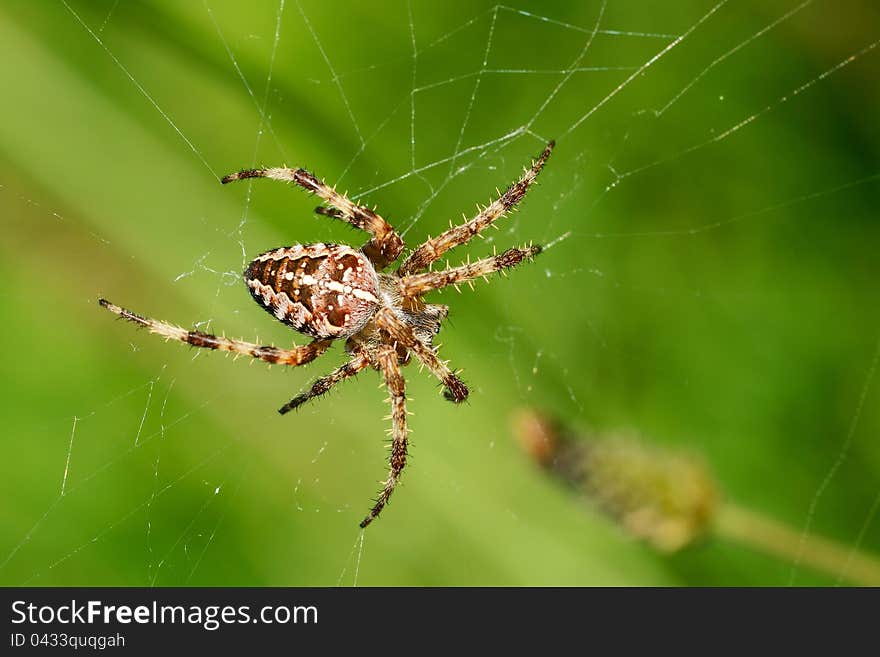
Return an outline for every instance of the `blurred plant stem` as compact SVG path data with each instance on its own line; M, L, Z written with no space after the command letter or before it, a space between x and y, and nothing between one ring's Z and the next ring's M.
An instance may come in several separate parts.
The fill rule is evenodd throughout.
M778 557L860 585L880 586L880 559L830 539L806 533L757 512L723 499L711 472L701 460L690 455L653 447L630 435L611 435L586 437L532 409L524 409L514 418L513 426L521 445L535 461L611 518L629 534L647 542L660 551L667 553L675 552L707 536L723 538Z
M713 527L715 535L744 544L754 549L769 553L794 563L808 566L822 572L866 586L880 586L880 559L863 553L856 549L817 535L806 534L770 517L727 501L716 512Z

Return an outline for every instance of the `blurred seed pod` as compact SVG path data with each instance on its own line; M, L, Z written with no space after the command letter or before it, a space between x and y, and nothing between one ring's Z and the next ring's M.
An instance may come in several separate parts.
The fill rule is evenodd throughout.
M699 459L686 454L663 451L649 446L634 435L619 434L598 436L588 439L573 434L556 422L534 410L528 409L519 412L514 419L514 431L522 446L533 460L580 493L594 506L612 518L632 536L647 541L657 549L666 552L676 551L693 542L707 533L719 501L718 489L706 467Z
M514 416L512 423L514 432L522 447L536 463L613 520L630 535L647 542L660 551L674 552L710 534L786 560L795 566L804 565L834 577L837 583L845 579L861 585L880 586L880 557L830 539L810 534L722 498L719 487L705 464L695 456L651 446L633 434L617 433L592 436L575 432L536 410L524 408Z

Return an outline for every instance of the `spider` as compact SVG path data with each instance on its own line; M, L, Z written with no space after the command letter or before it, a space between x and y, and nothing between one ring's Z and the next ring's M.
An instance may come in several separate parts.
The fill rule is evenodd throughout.
M541 252L541 246L528 245L457 267L432 272L429 267L450 249L469 241L515 207L529 190L551 153L555 143L551 141L520 179L472 218L419 245L394 272L383 273L404 251L404 241L380 215L342 195L303 168L266 168L245 170L222 177L222 184L250 178L265 178L294 183L322 199L325 204L314 210L319 214L344 221L372 236L360 250L341 244L301 244L273 249L256 257L245 269L243 278L255 301L281 322L312 338L311 343L287 349L265 346L191 330L139 315L101 298L98 303L104 308L165 338L177 340L192 346L243 354L272 364L305 365L323 354L334 340L343 339L350 360L279 408L282 415L329 391L335 385L369 367L380 371L390 396L392 428L390 471L370 512L359 525L364 528L380 515L399 481L407 459L407 419L405 385L401 370L414 356L442 383L445 398L455 403L463 402L469 395L468 387L438 354L432 342L448 312L448 306L428 303L422 298L427 293L513 267Z

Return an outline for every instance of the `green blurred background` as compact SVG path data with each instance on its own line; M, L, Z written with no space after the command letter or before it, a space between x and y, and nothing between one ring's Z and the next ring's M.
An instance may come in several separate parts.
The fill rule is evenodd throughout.
M870 49L826 77L822 75L880 39L880 12L875 2L779 1L645 3L629 0L527 3L315 2L274 2L5 1L0 9L0 176L4 426L0 443L0 580L3 584L170 585L740 585L831 584L836 579L722 540L709 540L673 556L660 556L581 504L527 461L511 437L510 415L523 405L544 408L578 429L635 429L653 443L684 448L705 458L730 499L787 523L867 551L880 552L880 377L876 374L879 321L880 48ZM469 404L446 404L428 375L408 367L413 447L404 482L380 520L362 536L357 527L386 470L384 394L373 371L290 417L275 410L316 376L343 362L341 344L311 367L287 371L164 343L98 309L99 295L152 317L280 345L304 342L254 305L239 277L246 261L263 250L296 242L364 240L362 235L311 213L315 199L273 183L220 187L217 176L255 164L302 164L379 208L413 246L514 179L550 136L559 143L538 187L497 233L453 254L452 261L525 242L556 243L534 263L470 292L441 294L453 310L439 342L473 388ZM693 27L685 39L609 98L641 66Z

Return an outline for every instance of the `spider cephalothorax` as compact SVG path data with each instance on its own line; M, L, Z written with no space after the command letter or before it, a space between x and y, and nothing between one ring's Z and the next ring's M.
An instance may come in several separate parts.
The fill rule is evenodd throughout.
M318 213L345 221L373 236L360 250L344 245L318 243L277 248L255 257L243 274L253 299L281 322L314 339L310 344L286 349L255 344L185 329L139 315L100 298L101 306L160 335L196 346L244 354L273 364L302 365L320 356L336 339L345 339L350 360L332 373L316 380L312 386L279 409L282 415L331 389L335 384L371 366L382 373L391 398L392 442L389 474L370 513L360 524L364 528L378 516L393 492L407 460L406 396L401 368L414 356L443 384L445 398L457 403L467 399L469 389L438 355L432 342L449 310L446 306L426 303L424 296L428 292L471 280L516 265L540 252L541 246L514 247L501 254L453 268L429 272L429 267L451 248L464 244L518 204L535 180L554 147L552 140L521 178L473 218L421 244L394 272L382 273L402 252L405 244L388 223L373 210L354 203L304 169L274 168L246 170L223 177L223 183L249 178L268 178L292 182L320 197L327 205L315 209Z

